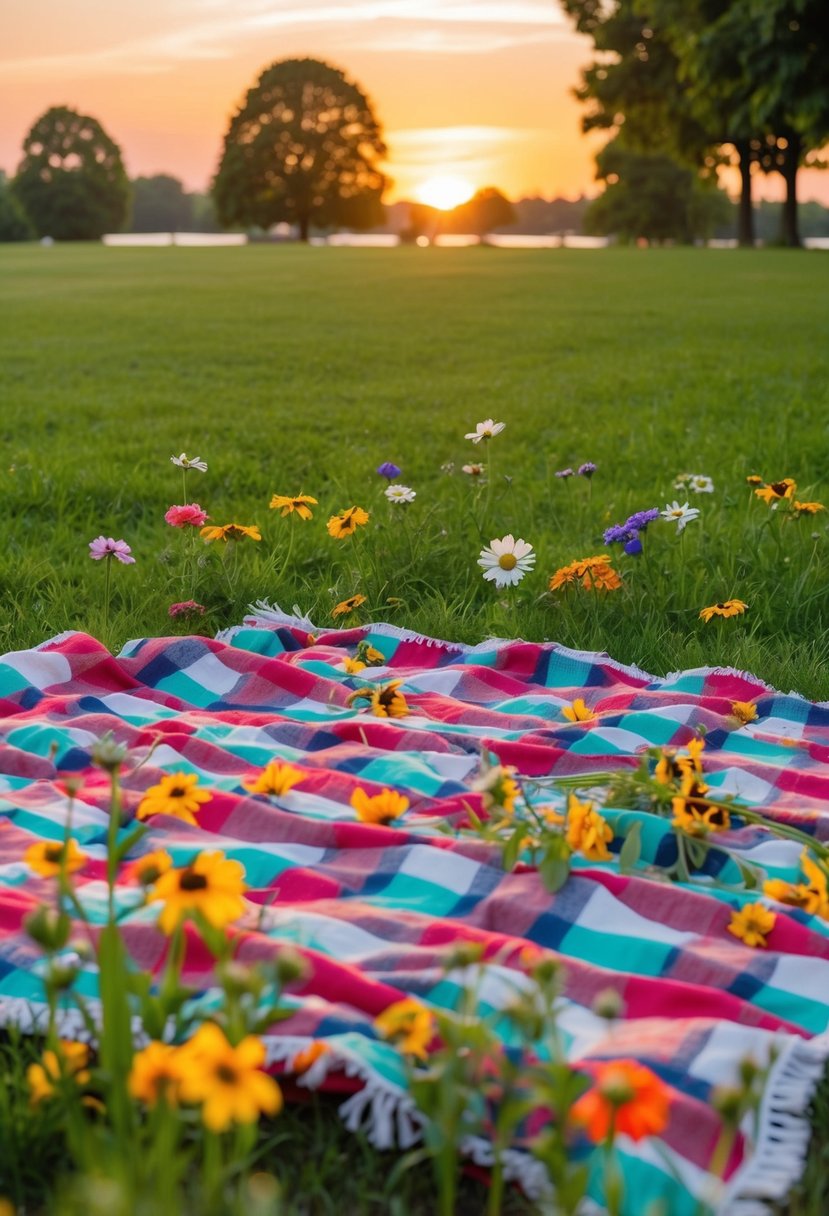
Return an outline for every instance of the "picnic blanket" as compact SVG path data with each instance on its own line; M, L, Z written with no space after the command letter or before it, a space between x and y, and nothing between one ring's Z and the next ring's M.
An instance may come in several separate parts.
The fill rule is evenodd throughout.
M342 1114L351 1129L364 1128L378 1148L412 1145L420 1130L401 1055L375 1031L374 1018L407 994L434 1006L453 1008L464 976L443 969L448 948L461 940L482 943L493 960L478 997L488 1013L510 1001L523 974L517 959L528 942L562 960L567 978L559 1026L571 1060L637 1057L672 1087L671 1118L661 1140L620 1141L629 1216L638 1216L658 1196L673 1216L705 1211L756 1216L798 1179L809 1135L807 1107L829 1049L829 922L781 906L767 949L751 949L727 931L732 910L752 896L718 886L663 884L620 872L618 864L578 860L564 887L550 895L532 865L505 872L496 846L437 826L458 823L480 796L470 789L483 751L527 776L570 775L630 766L648 745L684 745L703 727L706 732L706 779L712 788L829 841L829 705L780 694L748 674L700 668L659 679L595 653L501 639L467 648L380 625L315 633L311 623L266 607L216 639L193 636L131 640L116 657L92 637L76 632L0 659L0 1020L32 1027L43 1010L39 952L21 929L23 919L53 888L21 861L32 841L62 839L68 807L58 777L83 775L70 830L90 860L75 880L90 919L105 918L106 775L90 766L91 747L109 730L147 763L123 772L125 807L133 812L144 791L170 772L195 773L212 795L194 826L157 815L138 851L165 847L181 865L203 848L220 849L246 867L250 913L237 947L240 960L266 959L288 942L306 957L309 973L285 997L291 1015L267 1037L270 1064L278 1071L315 1038L330 1048L300 1082L344 1093ZM719 1187L707 1172L720 1130L711 1088L734 1083L745 1055L765 1066L775 1053L757 1126L744 1126ZM166 944L134 883L117 890L126 945L137 967L158 972ZM755 827L737 826L728 841L774 877L796 881L801 847ZM391 787L409 798L410 811L388 827L359 823L349 800L358 786L372 794ZM242 783L275 758L301 768L303 781L279 799L251 794ZM352 692L399 678L409 713L393 720L371 716ZM207 952L192 948L184 971L206 1016L216 1001ZM534 1195L544 1191L543 1169L528 1154L515 1150L507 1168ZM659 860L671 834L668 822L642 814L644 856ZM590 1009L597 994L611 986L623 997L624 1015L612 1030ZM384 665L350 673L345 662L365 640L383 655ZM568 722L561 709L581 696L597 716L590 722ZM758 719L739 728L730 714L734 700L756 703ZM79 976L80 990L94 1003L98 978L89 962ZM485 1141L471 1139L465 1150L481 1165L492 1159ZM62 1033L83 1031L67 1009Z

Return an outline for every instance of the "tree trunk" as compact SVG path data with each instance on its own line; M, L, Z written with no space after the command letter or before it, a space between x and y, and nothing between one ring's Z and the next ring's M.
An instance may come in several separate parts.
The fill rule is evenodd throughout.
M751 155L750 142L746 140L735 141L735 146L739 159L739 167L741 179L741 190L738 208L738 243L740 247L753 247L755 242L754 223L754 216L752 202L751 163Z
M794 132L788 135L788 143L786 148L782 173L786 184L786 194L782 210L781 238L782 244L788 247L797 248L801 246L798 218L797 183L797 175L802 149L802 141L799 134Z
M298 219L299 225L300 240L307 243L309 238L310 217L306 214L301 214Z

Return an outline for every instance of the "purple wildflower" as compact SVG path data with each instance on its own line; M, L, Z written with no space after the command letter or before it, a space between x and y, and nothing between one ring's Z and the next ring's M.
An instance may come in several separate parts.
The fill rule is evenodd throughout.
M190 615L204 615L206 610L204 606L193 600L189 600L184 602L174 603L169 606L168 613L170 617L176 617Z
M90 557L95 560L114 557L123 564L135 564L135 559L131 554L131 547L124 541L107 538L102 535L89 543Z
M603 534L603 541L606 546L615 543L625 543L632 538L635 533L625 524L611 526Z
M568 468L563 469L556 472L555 475L558 478L566 479L575 475L573 469L568 467Z
M637 532L624 544L624 552L629 555L633 556L641 554L643 550L643 546L638 534Z
M658 508L655 508L637 512L627 518L626 525L629 529L633 529L637 531L644 531L649 523L654 521L660 517L660 512Z
M401 475L402 470L394 463L386 461L382 463L377 467L376 472L390 482L394 480Z
M595 463L589 461L580 465L577 471L577 474L584 477L591 478L597 467Z

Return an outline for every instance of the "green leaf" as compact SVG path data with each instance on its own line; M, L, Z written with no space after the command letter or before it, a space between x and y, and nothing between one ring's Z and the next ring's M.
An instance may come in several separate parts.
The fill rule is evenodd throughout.
M566 857L556 850L550 850L545 855L539 867L539 872L543 882L548 891L554 893L562 887L570 874L569 850Z
M619 854L619 867L622 874L632 873L641 855L641 836L642 826L641 821L637 820L631 824L625 835L625 839Z

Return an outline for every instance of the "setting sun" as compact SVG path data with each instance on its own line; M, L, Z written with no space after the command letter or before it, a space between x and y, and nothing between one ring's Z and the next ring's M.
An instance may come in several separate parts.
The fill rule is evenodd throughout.
M474 188L470 182L462 177L451 175L436 175L426 180L416 191L417 199L428 206L441 210L450 210L469 200L474 193Z

